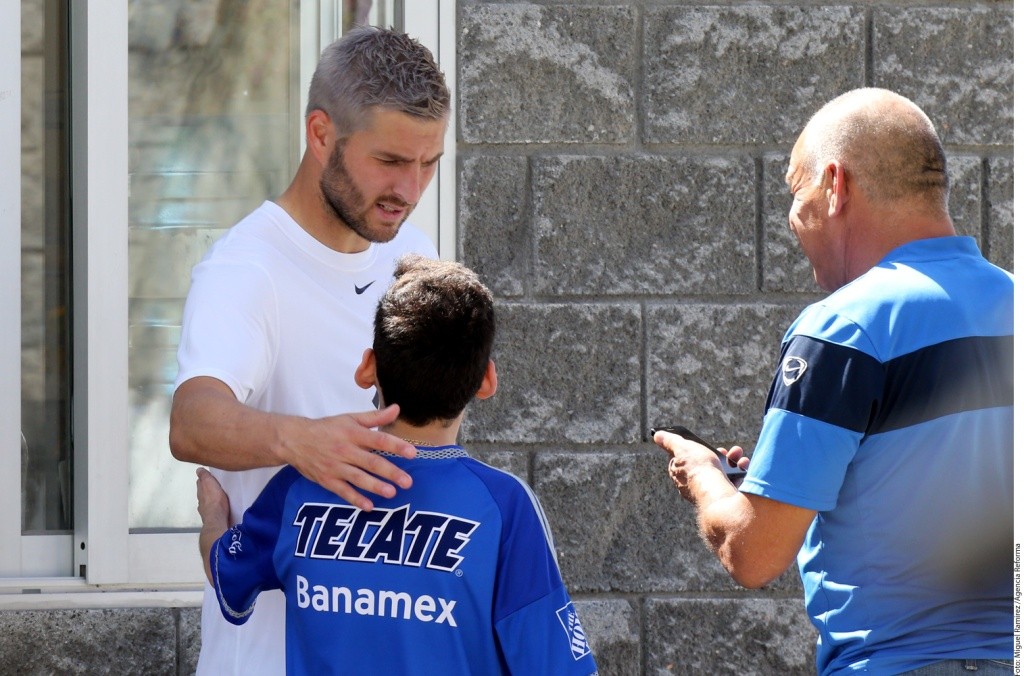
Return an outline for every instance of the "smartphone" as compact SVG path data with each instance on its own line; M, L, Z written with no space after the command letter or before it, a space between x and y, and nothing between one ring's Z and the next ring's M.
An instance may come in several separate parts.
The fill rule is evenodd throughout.
M711 450L718 456L722 470L730 481L735 485L739 485L745 476L746 472L727 459L725 455L714 446L697 435L684 426L678 425L672 426L662 426L650 428L649 437L652 441L654 434L658 431L663 431L681 436L683 438L698 443Z

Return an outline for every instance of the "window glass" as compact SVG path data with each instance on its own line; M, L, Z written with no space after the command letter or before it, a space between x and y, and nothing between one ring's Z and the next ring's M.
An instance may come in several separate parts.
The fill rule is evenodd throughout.
M71 529L70 343L70 263L68 122L67 9L65 0L22 0L21 281L21 295L22 526L24 534L63 531Z
M186 2L129 1L129 273L130 527L137 529L198 526L195 508L194 467L173 460L167 442L171 390L177 370L176 357L183 303L189 287L190 271L212 241L264 199L273 198L286 187L298 158L297 12L299 3L276 0L201 0Z
M404 30L400 18L402 14L403 0L345 0L342 6L342 22L344 32L356 25L373 25L393 27L399 30Z
M301 154L302 104L310 73L300 74L303 63L315 62L323 40L340 33L340 28L362 23L394 25L396 3L347 0L343 3L269 0L193 0L187 3L129 0L129 251L130 527L137 532L155 529L199 527L195 506L194 467L173 460L168 447L169 413L183 305L192 267L216 238L265 199L273 199L288 186ZM317 35L302 34L301 26L318 23Z

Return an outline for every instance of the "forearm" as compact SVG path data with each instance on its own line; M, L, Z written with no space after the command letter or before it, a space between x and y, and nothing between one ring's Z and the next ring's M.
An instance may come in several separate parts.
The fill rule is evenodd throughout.
M395 422L399 407L313 419L258 411L239 403L225 384L213 378L197 377L183 383L175 393L172 405L170 428L170 445L173 456L179 460L231 471L290 464L307 478L361 509L372 509L372 501L356 489L361 489L388 498L394 496L397 488L408 488L413 482L408 474L377 451L410 458L415 456L415 449L410 443L375 428Z
M748 550L751 540L745 530L754 522L750 501L734 487L716 467L699 466L687 475L688 495L683 495L694 504L698 529L703 540L720 561L727 572L746 587L753 580L743 580L744 561L756 554Z
M773 571L765 571L758 562L764 554L758 548L757 539L752 537L748 529L752 521L750 504L741 493L733 489L733 495L697 505L697 525L703 539L709 548L718 558L726 572L739 584L748 588L762 587L776 577Z
M227 386L212 378L197 378L181 384L173 399L170 426L170 445L172 453L176 459L226 470L242 470L284 464L277 442L281 437L281 426L288 424L291 417L259 411L237 401Z
M717 468L699 465L692 468L683 482L688 490L682 496L693 502L696 509L697 523L701 536L729 574L739 584L748 588L760 588L775 580L792 564L806 532L815 515L813 511L738 491Z
M668 472L681 496L695 505L698 527L702 537L730 575L740 584L749 588L762 587L781 575L792 563L815 516L815 511L764 497L739 491L721 471L718 458L709 450L677 435L659 431L654 438L670 455ZM725 455L743 469L749 467L749 460L742 457L742 449L734 445Z
M209 582L213 585L213 579L210 561L210 555L213 547L228 528L226 522L222 525L204 524L199 535L199 549L203 561L205 573Z

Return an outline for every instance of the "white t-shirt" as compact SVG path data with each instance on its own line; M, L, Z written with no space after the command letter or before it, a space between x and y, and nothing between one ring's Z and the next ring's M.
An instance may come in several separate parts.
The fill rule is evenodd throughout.
M308 234L277 204L267 201L217 240L192 272L191 286L185 305L175 387L196 376L212 376L228 385L240 402L259 410L314 418L373 409L374 391L359 388L353 376L364 350L372 345L372 322L377 302L393 279L395 260L410 251L434 258L438 256L428 237L407 223L391 242L371 244L366 251L349 255L333 251ZM284 674L284 596L278 591L262 593L250 622L238 627L223 620L214 594L207 584L202 614L202 643L198 674ZM279 467L233 472L213 470L230 499L232 523L237 523Z

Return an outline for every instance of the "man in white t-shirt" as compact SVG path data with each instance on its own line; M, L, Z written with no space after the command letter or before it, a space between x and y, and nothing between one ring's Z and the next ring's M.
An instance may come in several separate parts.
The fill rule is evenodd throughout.
M429 51L406 35L389 30L361 26L326 48L311 82L305 125L307 148L291 184L277 200L263 204L220 238L195 268L185 308L171 418L170 445L176 459L213 467L231 502L234 523L284 463L361 509L372 509L372 501L357 489L388 498L412 484L408 475L373 449L411 459L416 454L413 445L373 428L395 421L395 406L377 412L373 395L355 385L352 375L364 349L372 344L372 312L392 278L395 260L408 251L437 257L431 242L415 228L400 228L437 169L450 110L450 93ZM204 599L199 673L279 674L284 672L284 607L281 593L262 594L252 619L242 627L224 621L209 586Z

